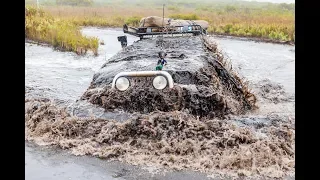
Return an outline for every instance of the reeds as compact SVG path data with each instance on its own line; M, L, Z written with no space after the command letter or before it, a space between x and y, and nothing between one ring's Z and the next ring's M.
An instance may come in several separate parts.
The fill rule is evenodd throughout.
M166 10L166 17L169 17L177 19L183 19L196 20L200 19L207 20L209 24L208 32L218 34L248 37L255 37L268 39L294 42L294 34L295 30L294 19L294 10L282 10L279 5L267 6L263 8L247 8L228 5L217 7L213 7L212 5L204 6L199 6L195 8L185 7L170 5ZM55 17L73 22L77 25L86 26L118 27L122 27L124 23L125 23L131 26L138 26L141 17L150 16L162 16L162 8L159 7L130 5L122 6L115 4L98 7L82 7L60 6L48 6L44 7L44 10L49 12Z
M211 33L237 36L265 38L274 40L289 41L294 41L295 24L294 19L294 10L281 9L280 5L267 6L263 8L249 8L227 5L219 7L208 6L188 7L170 5L165 11L165 16L178 19L183 19L196 20L200 19L207 20L209 24L208 32ZM55 17L69 21L82 26L122 27L124 23L125 23L131 26L137 26L141 17L150 16L162 16L162 8L153 6L123 5L112 4L99 7L82 7L60 6L48 6L44 7L44 10L49 12Z
M234 5L213 3L194 4L191 6L186 3L171 4L166 7L164 16L179 19L183 19L196 20L200 19L207 20L209 24L208 32L210 33L246 37L251 37L264 38L273 40L288 41L294 42L295 23L294 6L286 4L253 4L249 3L242 5L244 3L239 3ZM44 12L49 12L53 17L65 20L76 25L81 26L119 27L122 27L125 23L131 26L138 26L141 17L150 16L162 16L162 6L145 2L145 4L128 4L112 3L89 7L65 6L43 6Z
M98 39L94 37L87 37L82 35L79 27L75 24L65 20L53 17L41 10L37 10L36 8L32 7L26 7L26 13L25 28L26 38L40 42L47 43L52 45L59 50L76 52L78 54L86 54L88 50L92 51L97 56L98 44Z

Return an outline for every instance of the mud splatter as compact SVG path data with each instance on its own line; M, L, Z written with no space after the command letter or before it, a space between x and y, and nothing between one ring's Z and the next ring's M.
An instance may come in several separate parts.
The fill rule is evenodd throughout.
M294 96L289 94L285 92L284 87L279 84L271 82L270 80L262 80L255 85L257 90L258 89L259 89L258 94L259 96L268 101L276 104L278 103L292 101L294 100Z
M111 160L115 159L133 164L148 165L179 170L184 169L196 170L210 174L231 175L238 177L246 176L257 177L281 178L294 173L295 135L294 128L285 122L273 126L272 124L262 127L257 131L248 127L241 127L234 125L232 121L202 118L197 118L185 112L155 112L122 122L110 120L88 118L82 119L70 116L64 109L60 109L48 100L25 100L25 126L26 140L35 142L41 145L56 145L64 149L69 149L74 155L91 155Z

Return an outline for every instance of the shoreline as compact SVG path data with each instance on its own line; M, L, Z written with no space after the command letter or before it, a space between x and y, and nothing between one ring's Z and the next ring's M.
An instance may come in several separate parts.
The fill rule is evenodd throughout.
M95 55L92 51L88 51L84 54L78 53L80 52L70 51L66 50L60 47L55 47L51 44L46 42L38 41L33 40L28 38L25 38L25 43L33 44L35 45L47 47L50 47L57 51L64 52L68 52L75 53L77 55L81 56L90 55L97 56L100 54Z
M254 37L238 36L236 35L224 34L208 33L209 36L220 38L235 39L235 40L248 41L260 42L264 43L279 44L286 45L295 46L295 43L291 41L283 41L270 39L266 38Z
M28 38L25 38L25 43L36 44L37 45L49 47L53 47L51 44L47 43L46 43L39 41L32 40Z

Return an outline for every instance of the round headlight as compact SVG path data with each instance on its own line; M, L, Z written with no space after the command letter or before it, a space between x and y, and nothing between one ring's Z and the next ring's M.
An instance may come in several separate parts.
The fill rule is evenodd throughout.
M167 85L167 79L163 76L156 76L153 81L153 84L154 88L159 89L157 90L161 90L164 89Z
M118 90L123 91L124 91L129 88L130 84L129 80L125 77L121 77L117 79L115 85Z

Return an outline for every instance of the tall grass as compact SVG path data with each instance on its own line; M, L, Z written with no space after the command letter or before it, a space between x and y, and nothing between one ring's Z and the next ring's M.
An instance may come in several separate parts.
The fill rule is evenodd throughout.
M209 34L210 33L222 34L249 37L255 37L266 38L275 40L288 41L294 41L295 24L294 17L294 11L283 11L279 9L259 9L237 8L228 6L223 9L212 9L208 8L209 12L205 12L200 10L196 11L199 16L204 19L208 21L210 25L208 29Z
M37 41L47 43L52 45L56 48L61 50L77 52L75 53L80 54L85 54L89 49L97 56L98 44L98 39L93 37L86 37L82 35L78 26L68 21L53 17L41 10L37 10L36 8L28 6L26 9L26 23L25 28L26 38Z
M285 4L280 4L278 5L267 3L260 5L259 3L251 6L238 4L233 5L227 4L217 4L207 1L207 4L200 4L191 2L185 3L180 2L175 4L173 3L167 6L165 10L165 16L177 19L185 19L196 20L200 19L207 20L209 23L208 33L212 33L239 36L264 38L276 40L289 41L294 41L295 23L294 6ZM147 16L162 16L162 5L154 5L146 3L144 5L138 4L122 4L112 3L97 7L55 6L47 6L43 7L44 10L51 13L55 17L69 21L77 25L88 26L122 27L123 24L126 23L131 26L137 26L140 18Z
M193 14L173 14L168 16L171 18L176 19L191 20L198 20L201 18L197 15L192 13Z

